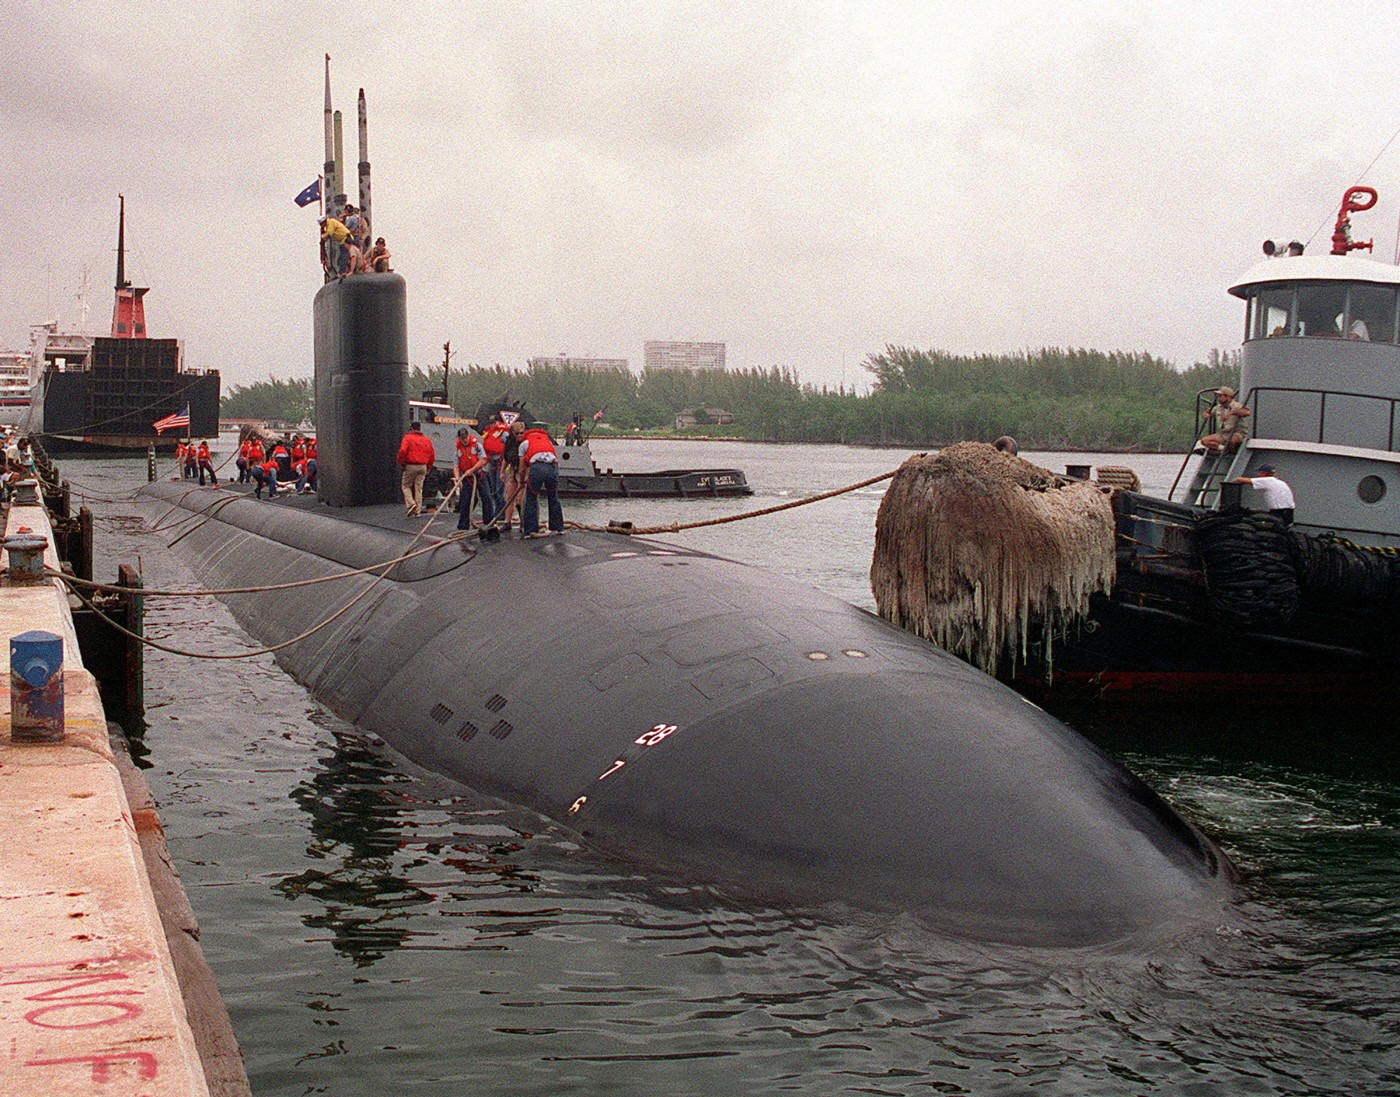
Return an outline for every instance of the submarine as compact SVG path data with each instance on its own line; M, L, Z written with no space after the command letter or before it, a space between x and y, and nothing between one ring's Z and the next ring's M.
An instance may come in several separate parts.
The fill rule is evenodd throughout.
M699 884L738 899L853 917L906 917L963 939L1055 947L1106 945L1215 926L1232 898L1236 873L1216 845L1115 760L996 680L862 609L744 563L652 538L575 529L561 536L489 541L404 515L395 457L407 411L407 290L399 272L328 277L313 302L320 493L264 501L228 483L206 489L179 482L147 484L145 499L170 509L174 547L210 588L279 587L221 596L248 634L277 650L277 661L326 706L427 768L554 821L592 850L628 861L664 883ZM361 106L361 179L368 177Z

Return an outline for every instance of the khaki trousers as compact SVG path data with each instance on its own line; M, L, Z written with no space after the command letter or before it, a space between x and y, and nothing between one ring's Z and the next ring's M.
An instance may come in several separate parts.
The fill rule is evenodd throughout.
M402 492L406 509L408 515L412 516L420 513L422 508L423 488L427 473L427 466L423 464L409 464L404 466L402 477Z

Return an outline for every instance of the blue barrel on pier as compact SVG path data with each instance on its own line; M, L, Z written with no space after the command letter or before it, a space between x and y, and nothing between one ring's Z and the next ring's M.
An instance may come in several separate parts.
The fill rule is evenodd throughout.
M63 643L59 636L43 630L31 630L10 638L11 739L15 742L48 743L62 741L65 733L63 673Z

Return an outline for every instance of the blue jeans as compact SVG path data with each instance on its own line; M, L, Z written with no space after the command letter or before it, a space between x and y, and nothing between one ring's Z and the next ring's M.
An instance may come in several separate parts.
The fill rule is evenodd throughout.
M505 510L504 487L501 472L501 461L493 460L488 462L485 472L486 483L483 488L491 500L493 509L493 518Z
M489 526L496 513L494 493L489 482L490 476L489 469L483 469L462 481L459 515L457 530L466 530L470 528L475 505L479 500L482 511L482 523Z
M539 512L538 498L542 493L547 497L548 513L548 527L551 531L562 532L564 527L562 509L558 495L558 468L555 462L538 461L528 464L528 479L522 518L522 532L527 535L539 531Z

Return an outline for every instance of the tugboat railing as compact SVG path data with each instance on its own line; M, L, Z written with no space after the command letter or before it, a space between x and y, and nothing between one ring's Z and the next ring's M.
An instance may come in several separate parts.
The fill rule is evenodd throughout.
M1198 391L1195 401L1195 431L1182 462L1167 494L1168 500L1173 500L1178 486L1195 450L1196 445L1199 441L1206 426L1205 412L1214 401L1216 390L1212 388Z
M1296 441L1315 441L1318 445L1327 444L1329 396L1334 402L1338 399L1375 401L1387 406L1386 451L1396 452L1396 416L1400 398L1352 391L1288 386L1259 386L1248 390L1242 402L1251 409L1252 434L1261 438L1268 416L1260 409L1274 407L1274 401L1263 399L1266 393L1276 398L1281 395L1317 396L1318 400L1315 437L1310 429L1308 438L1295 436ZM1207 389L1196 393L1196 429L1191 443L1168 492L1168 499L1173 499L1206 425L1203 413L1213 400L1215 390ZM1285 437L1276 433L1268 437Z
M1392 452L1396 450L1396 406L1400 401L1400 397L1388 397L1375 394L1326 389L1276 386L1262 386L1251 390L1252 405L1256 435L1259 431L1261 395L1265 393L1284 394L1317 395L1319 399L1316 436L1315 441L1319 444L1327 443L1327 405L1329 397L1373 401L1388 405L1387 435L1385 449Z

